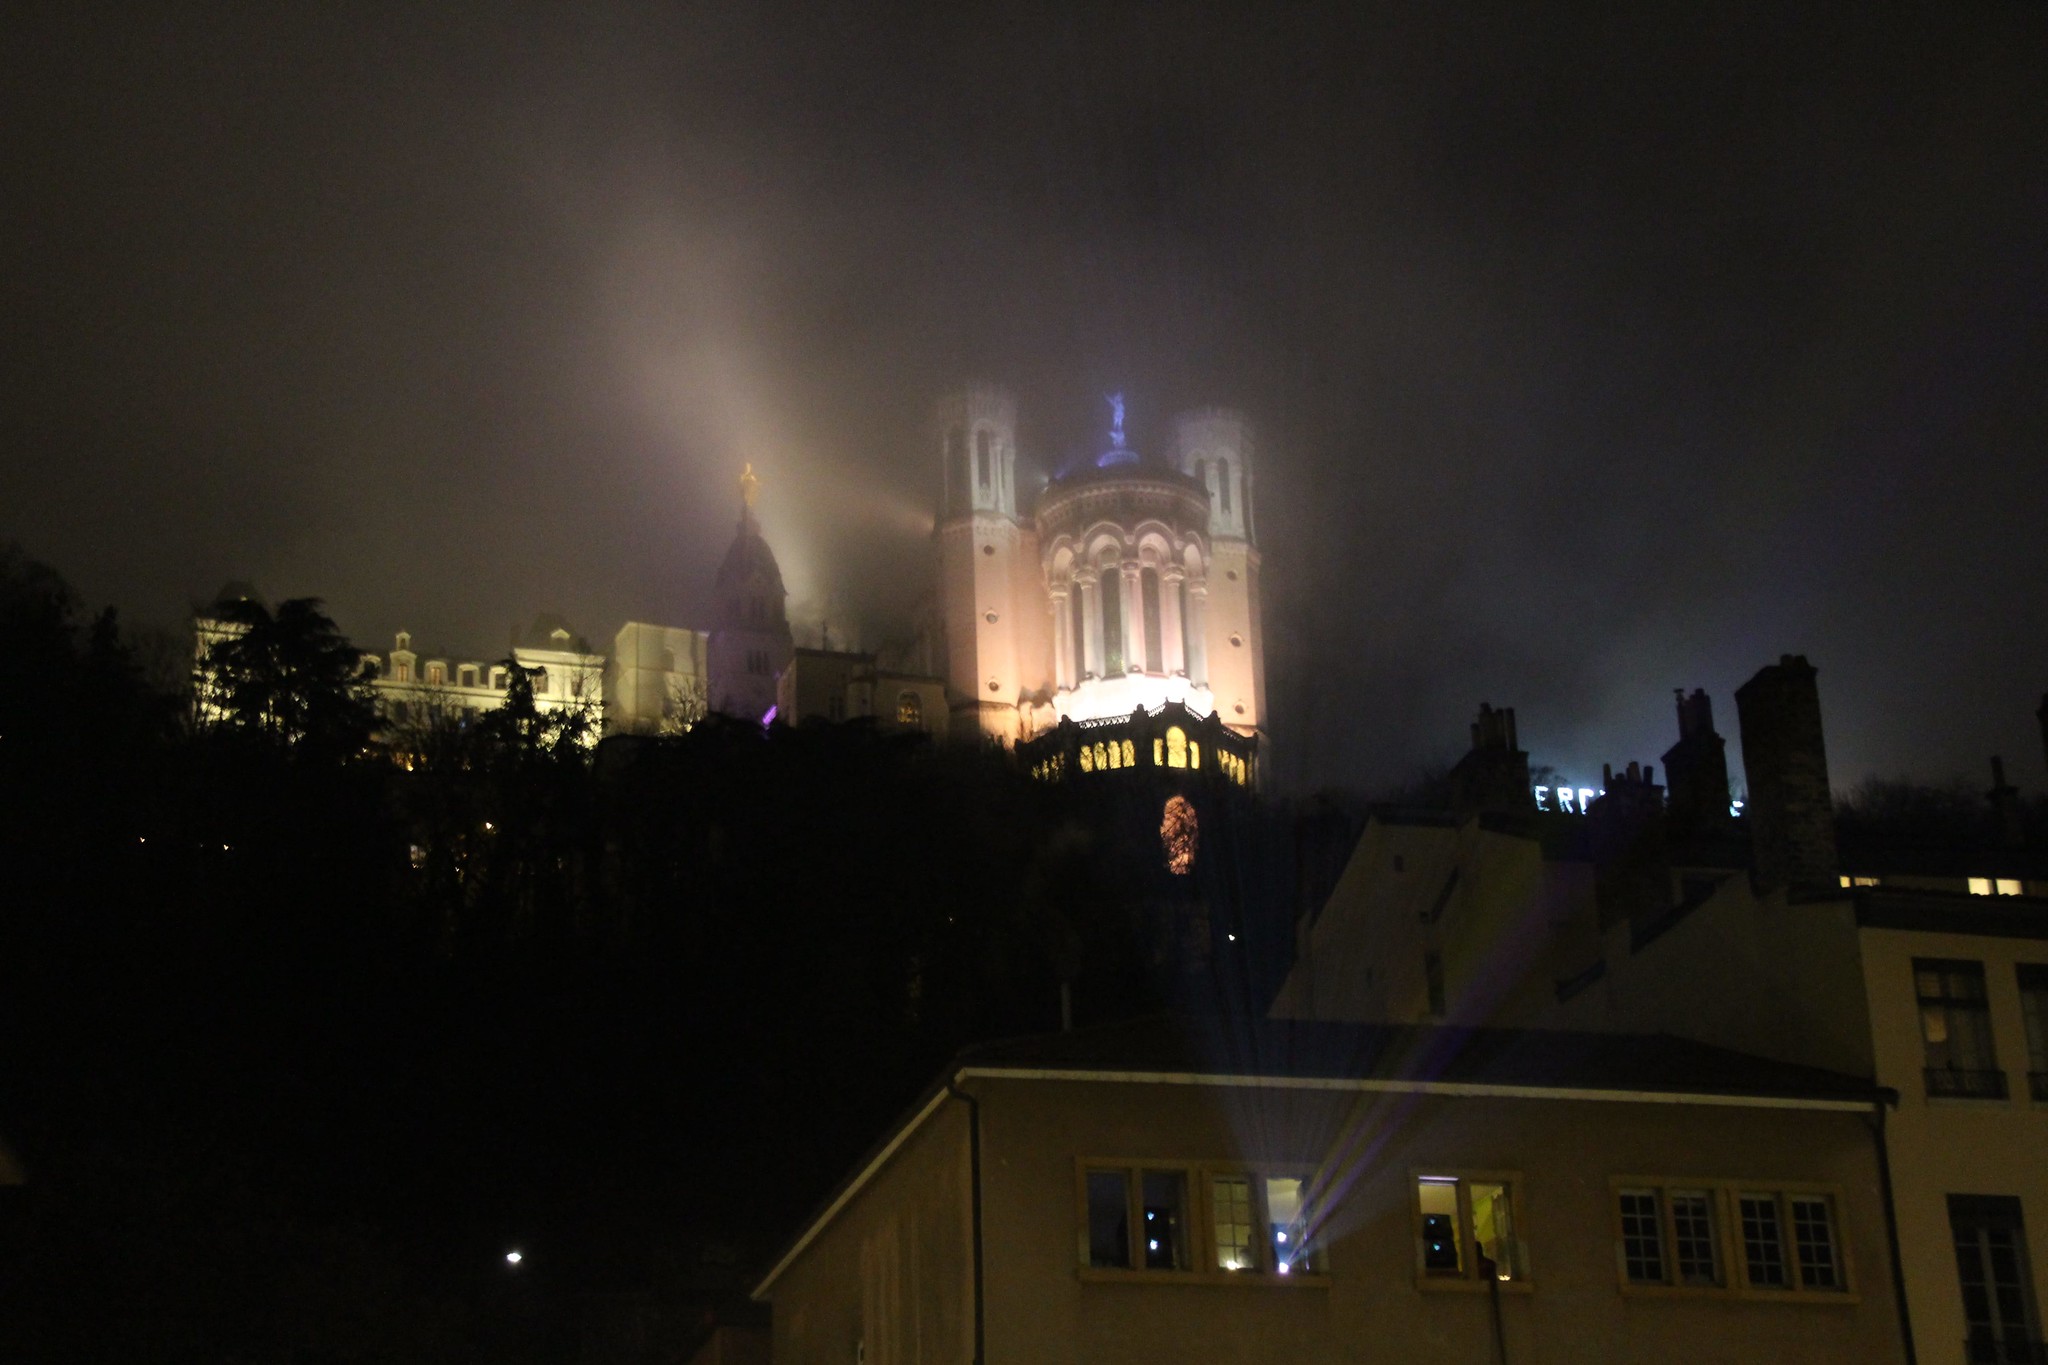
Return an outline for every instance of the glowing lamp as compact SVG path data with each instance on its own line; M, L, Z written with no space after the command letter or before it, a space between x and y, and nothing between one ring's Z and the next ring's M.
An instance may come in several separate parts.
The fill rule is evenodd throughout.
M523 1253L517 1249L506 1252L505 1256L505 1260L508 1265L516 1267L522 1263L523 1259Z

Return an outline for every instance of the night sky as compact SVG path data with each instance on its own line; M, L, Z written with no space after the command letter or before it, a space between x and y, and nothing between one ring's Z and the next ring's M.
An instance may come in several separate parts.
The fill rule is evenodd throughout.
M664 6L476 4L61 6L13 22L1 59L0 537L61 569L88 599L167 626L231 578L276 597L316 594L366 647L408 627L426 647L491 657L515 620L559 610L604 647L624 619L703 626L749 459L804 643L898 632L924 584L935 469L922 433L932 398L971 376L1017 391L1026 461L1050 469L1100 440L1109 389L1128 395L1133 443L1157 450L1177 408L1229 403L1255 419L1276 768L1286 787L1383 784L1459 751L1478 702L1515 705L1532 758L1585 781L1603 761L1655 760L1675 735L1670 689L1705 685L1734 736L1733 686L1785 651L1818 665L1837 786L1880 772L1987 782L1992 752L2031 790L2045 779L2034 709L2048 685L2048 99L2048 6L1360 5L1341 23L1252 6Z

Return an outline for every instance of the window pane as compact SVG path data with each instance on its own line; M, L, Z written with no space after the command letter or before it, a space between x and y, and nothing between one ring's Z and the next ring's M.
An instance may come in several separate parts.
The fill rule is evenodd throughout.
M1477 1269L1481 1277L1490 1272L1502 1281L1518 1278L1510 1186L1504 1183L1474 1183L1470 1192L1474 1244L1480 1258Z
M1252 1205L1252 1186L1250 1178L1245 1176L1217 1176L1211 1180L1211 1207L1218 1268L1230 1271L1257 1269L1254 1241L1255 1223Z
M2024 964L2018 967L2018 982L2029 1052L2029 1070L2036 1073L2048 1073L2048 966Z
M1625 1274L1631 1283L1663 1283L1665 1279L1663 1239L1657 1193L1652 1190L1622 1190L1619 1196Z
M1739 1198L1747 1276L1750 1286L1771 1288L1790 1287L1776 1196L1768 1194L1745 1194Z
M2039 1335L2019 1201L2011 1197L1950 1195L1948 1202L1971 1359L2031 1359Z
M1291 1272L1316 1273L1322 1269L1319 1252L1311 1245L1304 1206L1308 1182L1300 1178L1276 1178L1267 1178L1265 1185L1270 1248L1276 1270L1283 1274Z
M1427 1274L1456 1275L1463 1273L1458 1212L1458 1182L1452 1177L1420 1177L1417 1187L1417 1198L1422 1220L1423 1268Z
M1674 1191L1669 1196L1674 1236L1674 1249L1678 1283L1687 1285L1712 1286L1721 1283L1713 1213L1714 1203L1710 1193L1703 1191Z
M1142 1176L1144 1264L1147 1269L1187 1269L1191 1265L1187 1248L1186 1175L1178 1171L1145 1171Z
M1088 1207L1089 1265L1096 1267L1128 1268L1131 1264L1128 1232L1129 1210L1127 1173L1120 1171L1089 1171L1086 1178Z
M1844 1284L1836 1248L1829 1201L1820 1197L1794 1197L1789 1200L1802 1288L1840 1290Z

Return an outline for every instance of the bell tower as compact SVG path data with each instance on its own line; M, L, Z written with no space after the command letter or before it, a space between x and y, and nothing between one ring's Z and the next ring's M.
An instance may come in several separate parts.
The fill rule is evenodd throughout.
M1218 717L1235 731L1263 736L1265 675L1259 582L1260 560L1255 538L1252 428L1242 415L1229 409L1209 408L1183 413L1175 420L1175 466L1208 489L1210 560L1204 582L1188 584L1187 630L1202 648L1188 651L1190 665L1207 675L1190 681L1209 685Z
M755 512L759 483L749 463L740 480L742 506L735 537L720 566L716 581L717 623L710 635L707 651L710 710L764 724L776 702L778 677L792 659L793 643L786 613L786 590L775 557L762 536Z
M1015 742L1019 735L1019 704L1025 694L1045 686L1044 667L1033 667L1046 629L1044 604L1029 593L1037 584L1036 534L1017 517L1015 401L1009 393L992 385L974 384L939 401L935 408L930 437L941 466L940 503L934 536L938 565L939 623L944 637L943 662L954 736Z

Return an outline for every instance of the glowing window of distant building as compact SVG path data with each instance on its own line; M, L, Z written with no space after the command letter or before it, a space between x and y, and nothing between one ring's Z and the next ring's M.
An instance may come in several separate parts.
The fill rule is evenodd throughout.
M1191 740L1188 747L1189 757L1188 766L1192 769L1199 769L1201 765L1201 752L1199 743Z
M1097 771L1106 771L1110 765L1105 747L1102 743L1097 742L1093 747L1095 767Z
M446 681L446 674L445 665L438 663L431 663L426 666L426 682L431 685L444 685Z
M1126 738L1121 745L1122 763L1124 767L1136 767L1136 754L1134 741Z
M2023 883L2017 879L1997 879L1995 883L1995 894L2003 896L2018 896L2023 894Z
M1988 896L1994 893L1992 879L1985 877L1970 877L1968 881L1968 889L1970 894Z
M1155 767L1165 766L1164 749L1164 742L1162 738L1155 736L1152 762Z
M915 691L904 691L898 694L896 717L899 725L921 728L923 723L921 698Z
M1108 743L1108 766L1113 769L1120 768L1122 764L1122 747L1116 740Z
M1185 768L1188 764L1188 746L1186 734L1180 727L1168 727L1165 738L1165 766L1176 768Z
M394 679L399 682L404 683L411 681L411 666L409 662L401 661L395 663L393 671Z
M1091 747L1084 744L1079 748L1079 759L1080 767L1083 772L1093 772L1095 764Z

